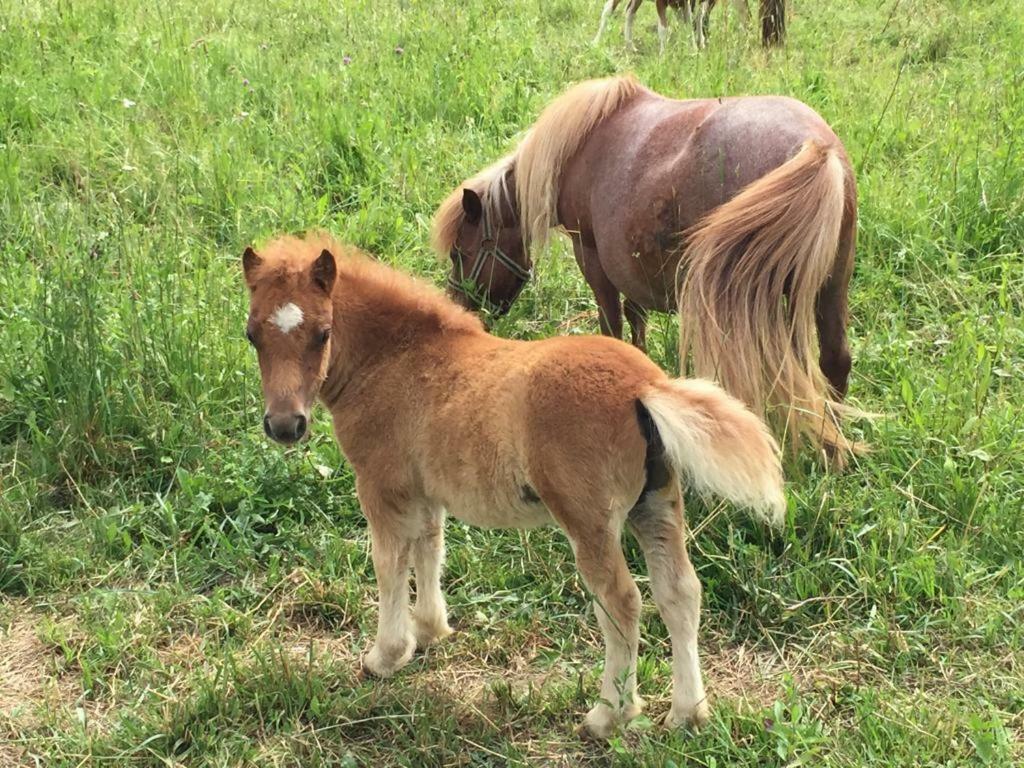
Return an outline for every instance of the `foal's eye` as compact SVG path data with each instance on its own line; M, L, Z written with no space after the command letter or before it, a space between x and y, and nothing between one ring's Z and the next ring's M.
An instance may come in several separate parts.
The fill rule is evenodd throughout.
M317 344L321 346L325 345L330 337L330 328L326 328L319 331L316 337Z

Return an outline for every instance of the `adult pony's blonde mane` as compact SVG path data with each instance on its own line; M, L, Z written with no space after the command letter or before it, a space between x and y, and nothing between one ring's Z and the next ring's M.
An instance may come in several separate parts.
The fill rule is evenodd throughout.
M559 182L564 168L594 129L640 91L643 86L631 75L580 82L558 97L547 106L515 151L459 185L445 200L436 212L432 230L432 245L439 253L446 254L454 244L464 217L462 205L463 188L474 189L483 199L486 214L497 224L503 194L507 196L507 180L510 169L515 171L516 199L524 240L528 244L545 245L551 228L556 225Z
M272 271L281 274L301 272L309 268L324 249L336 256L337 280L333 296L336 307L340 302L350 308L376 315L402 318L401 322L449 330L482 330L482 323L477 316L459 306L434 286L377 260L354 246L342 243L324 232L314 231L301 237L279 236L256 249L263 262L260 268L262 275Z

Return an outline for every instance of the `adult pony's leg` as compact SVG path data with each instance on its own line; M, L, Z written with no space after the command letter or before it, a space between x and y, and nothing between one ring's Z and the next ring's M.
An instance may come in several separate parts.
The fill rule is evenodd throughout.
M643 351L646 351L646 320L647 310L629 299L624 300L624 314L630 325L632 345Z
M574 254L586 281L593 291L599 310L599 326L602 334L616 338L622 338L622 307L618 289L613 285L600 264L596 248L584 245L578 236L572 238Z
M663 54L668 34L667 18L666 13L667 0L656 0L656 6L658 17L659 50Z
M408 531L408 524L402 511L383 501L379 495L357 486L361 504L368 522L372 541L372 556L379 592L378 632L374 644L363 659L363 669L379 677L387 677L408 663L414 653L416 645L410 625L408 583L410 552L416 531Z
M636 47L633 38L633 28L635 12L643 0L629 0L625 14L624 35L627 46L635 51Z
M621 0L607 0L602 12L599 28L593 40L594 45L598 44L607 24L608 19L615 11L620 1Z
M444 555L444 512L440 509L428 509L425 514L422 532L412 545L412 554L416 583L416 602L412 613L413 629L417 645L421 649L452 634L447 619L447 608L440 584Z
M819 341L819 365L830 385L833 397L841 401L847 394L851 360L847 339L848 309L848 289L853 270L856 227L856 203L850 206L849 198L842 225L835 268L816 298L815 318Z
M673 659L673 686L672 703L668 716L668 725L698 727L708 721L709 711L701 677L697 645L701 591L701 586L685 548L685 524L678 481L674 474L669 474L665 487L649 490L629 515L628 524L643 550L647 564L654 598L671 638Z
M564 526L573 546L579 572L594 598L594 610L603 635L606 653L599 701L584 718L585 729L596 738L608 738L620 724L627 722L641 713L643 703L637 693L636 668L639 636L640 592L628 569L621 547L620 532L607 527L579 526ZM560 510L551 509L557 520L565 519Z

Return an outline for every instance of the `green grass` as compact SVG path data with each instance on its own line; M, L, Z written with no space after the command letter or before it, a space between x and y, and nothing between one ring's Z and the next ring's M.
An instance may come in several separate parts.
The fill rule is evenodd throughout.
M659 58L652 3L639 10L636 56L621 46L621 11L600 47L589 46L601 8L598 0L528 0L500 3L273 0L269 2L0 0L0 765L488 765L517 764L703 766L1009 765L1024 759L1024 183L1024 19L1015 0L795 1L786 49L768 56L716 8L710 50L698 56L678 32ZM375 624L373 574L353 480L320 413L312 442L285 452L263 440L257 367L244 342L243 246L270 233L321 227L440 283L444 269L425 246L431 210L453 185L510 147L546 101L575 80L628 70L666 95L693 96L773 92L793 95L816 107L842 137L857 167L862 217L852 297L853 400L886 417L859 427L876 449L843 476L828 476L806 460L788 466L792 510L784 533L774 537L737 516L690 501L694 558L706 590L702 649L715 716L700 735L668 732L651 721L667 709L669 654L666 633L647 599L640 674L651 715L607 746L581 743L572 730L596 693L601 644L568 547L557 531L483 532L451 522L445 583L458 633L388 682L357 681L354 670ZM499 334L524 337L597 331L595 306L563 243L556 244ZM676 368L674 319L655 319L651 355L667 369ZM625 542L636 573L645 571L636 544Z

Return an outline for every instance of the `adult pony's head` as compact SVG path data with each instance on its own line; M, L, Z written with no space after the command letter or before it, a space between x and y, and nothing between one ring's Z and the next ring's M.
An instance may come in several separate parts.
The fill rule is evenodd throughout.
M543 247L550 230L558 225L558 203L561 173L594 128L642 88L632 75L580 82L548 105L513 153L498 161L455 189L435 212L431 242L439 254L448 254L453 262L448 282L451 297L468 308L479 309L482 305L499 314L507 311L531 276L530 246Z
M250 308L246 336L257 352L265 401L264 430L269 437L280 443L290 444L301 440L307 433L312 405L326 377L329 363L333 320L332 292L335 284L337 269L334 255L325 247L310 248L310 242L283 238L268 245L261 256L248 247L243 254L243 268L250 295Z
M500 315L507 311L531 277L530 261L513 193L510 189L514 185L509 157L505 158L453 192L443 204L436 215L432 234L434 247L440 253L448 253L451 263L448 285L450 298L465 307L476 311L485 307L493 314Z

